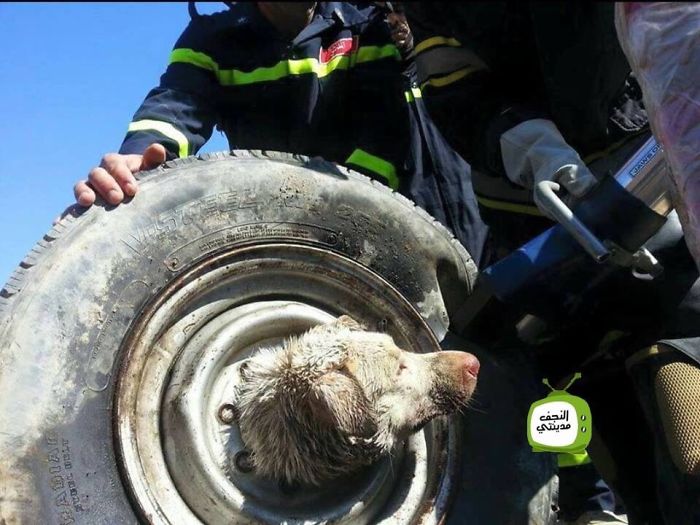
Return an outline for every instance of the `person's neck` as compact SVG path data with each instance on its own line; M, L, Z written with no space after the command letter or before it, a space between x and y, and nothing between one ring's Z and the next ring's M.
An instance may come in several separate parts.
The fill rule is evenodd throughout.
M316 2L257 2L257 6L262 15L285 37L291 40L304 28L310 23L313 17Z

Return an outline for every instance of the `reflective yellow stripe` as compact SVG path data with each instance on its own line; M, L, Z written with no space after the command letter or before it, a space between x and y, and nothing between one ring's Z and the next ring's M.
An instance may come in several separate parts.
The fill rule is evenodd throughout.
M559 468L573 467L588 464L592 462L590 457L585 450L584 452L579 454L559 453L558 456L558 464Z
M410 91L406 91L404 92L405 98L408 103L414 102L416 98L422 98L422 94L420 89L418 88L411 88Z
M389 186L394 190L398 189L399 182L395 167L387 161L376 156L370 154L363 150L358 148L346 159L346 164L352 164L366 169L381 176L387 180Z
M182 132L178 130L171 124L166 122L153 120L141 120L132 122L129 124L127 132L144 131L156 131L177 143L179 148L179 157L183 158L188 156L189 144L187 138Z
M251 72L244 72L236 70L224 70L220 72L219 80L222 85L243 85L276 80L291 75L295 75L314 74L320 78L324 77L336 70L345 70L351 68L351 56L338 56L326 63L321 63L316 59L308 58L306 59L288 60L280 62L274 66L267 68L259 68Z
M337 69L342 70L348 69L358 64L388 58L400 59L400 53L394 44L390 44L383 46L369 46L361 47L350 55L337 56L326 63L321 63L318 59L312 58L284 60L270 67L261 67L249 72L232 69L220 69L218 64L210 57L202 53L189 49L181 48L173 50L170 59L170 63L178 62L187 63L212 72L216 74L220 84L227 86L243 85L261 82L273 81L291 75L314 74L319 77L325 77Z
M363 63L390 57L400 60L401 56L397 47L393 44L389 44L384 46L370 46L360 47L357 52L357 63Z
M457 40L453 38L449 38L440 36L435 36L422 41L417 45L415 47L415 53L417 54L422 52L432 47L442 45L446 45L452 47L460 47L461 43Z
M266 68L258 68L251 72L247 73L233 69L220 71L218 74L219 83L226 86L239 85L243 85L257 82L274 81L289 75L293 71L297 71L297 74L301 74L301 70L305 61L294 61L290 60L285 62L279 62L274 66Z
M219 68L218 64L210 57L204 53L193 51L195 50L184 48L177 48L172 51L170 57L170 63L187 63L213 72L218 74Z
M519 204L485 198L477 195L477 201L485 207L499 210L531 215L540 217L544 216L536 206L531 206L523 204Z
M463 68L444 76L431 78L421 84L421 89L423 89L427 86L439 87L443 87L459 80L476 71L483 69L482 67L472 66Z

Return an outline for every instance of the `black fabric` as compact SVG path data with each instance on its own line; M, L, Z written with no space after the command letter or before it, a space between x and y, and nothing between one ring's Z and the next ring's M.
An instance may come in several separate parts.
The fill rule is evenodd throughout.
M593 464L589 464L559 469L559 504L558 520L574 522L585 512L592 511L607 511L614 512L616 507L614 494L608 485L603 480Z
M627 93L627 98L635 97L641 102L641 92L635 92L627 80L630 75L630 67L619 44L614 25L614 4L610 2L574 3L566 2L530 2L529 7L532 29L537 46L539 67L544 81L548 107L552 114L552 119L569 143L583 156L606 147L622 137L625 131L619 127L619 120L613 118L620 110L622 93ZM645 112L640 123L628 131L637 131L648 124Z
M530 118L549 118L555 123L569 143L583 156L607 147L628 133L636 132L648 124L640 93L630 75L630 68L617 41L612 3L522 2L406 2L406 12L417 45L434 36L452 37L485 61L489 69L473 74L445 87L426 89L425 97L430 113L450 143L477 169L501 173L499 137L506 129ZM466 107L468 112L454 111Z
M451 148L430 118L422 98L418 97L410 103L411 135L411 154L405 171L410 175L403 179L400 190L411 197L416 203L449 228L459 241L465 246L479 268L489 260L488 229L481 218L477 201L473 191L470 166ZM406 71L407 90L416 86L415 64L410 64Z

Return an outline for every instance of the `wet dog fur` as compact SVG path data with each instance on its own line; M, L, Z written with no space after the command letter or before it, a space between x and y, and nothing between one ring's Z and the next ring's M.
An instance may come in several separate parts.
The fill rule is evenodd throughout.
M257 474L289 483L317 484L347 474L375 461L435 417L452 413L464 407L474 391L479 364L473 355L462 352L411 353L401 350L387 334L368 331L349 316L341 316L335 322L317 326L302 335L288 339L281 347L261 350L240 365L240 381L235 394L239 429Z

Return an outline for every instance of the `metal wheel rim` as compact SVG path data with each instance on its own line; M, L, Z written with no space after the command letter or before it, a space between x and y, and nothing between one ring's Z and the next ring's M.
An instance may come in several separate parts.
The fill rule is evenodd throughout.
M239 470L227 460L237 451L235 424L222 424L215 408L225 402L225 393L236 376L236 363L265 342L269 344L345 313L389 332L403 349L432 352L440 347L422 318L393 287L372 271L339 254L296 244L268 244L234 249L208 259L182 273L144 309L124 343L122 366L115 393L115 438L125 484L144 519L151 523L376 523L435 523L444 515L458 462L458 423L440 417L415 436L391 459L383 460L351 478L339 480L314 498L307 487L294 492Z

